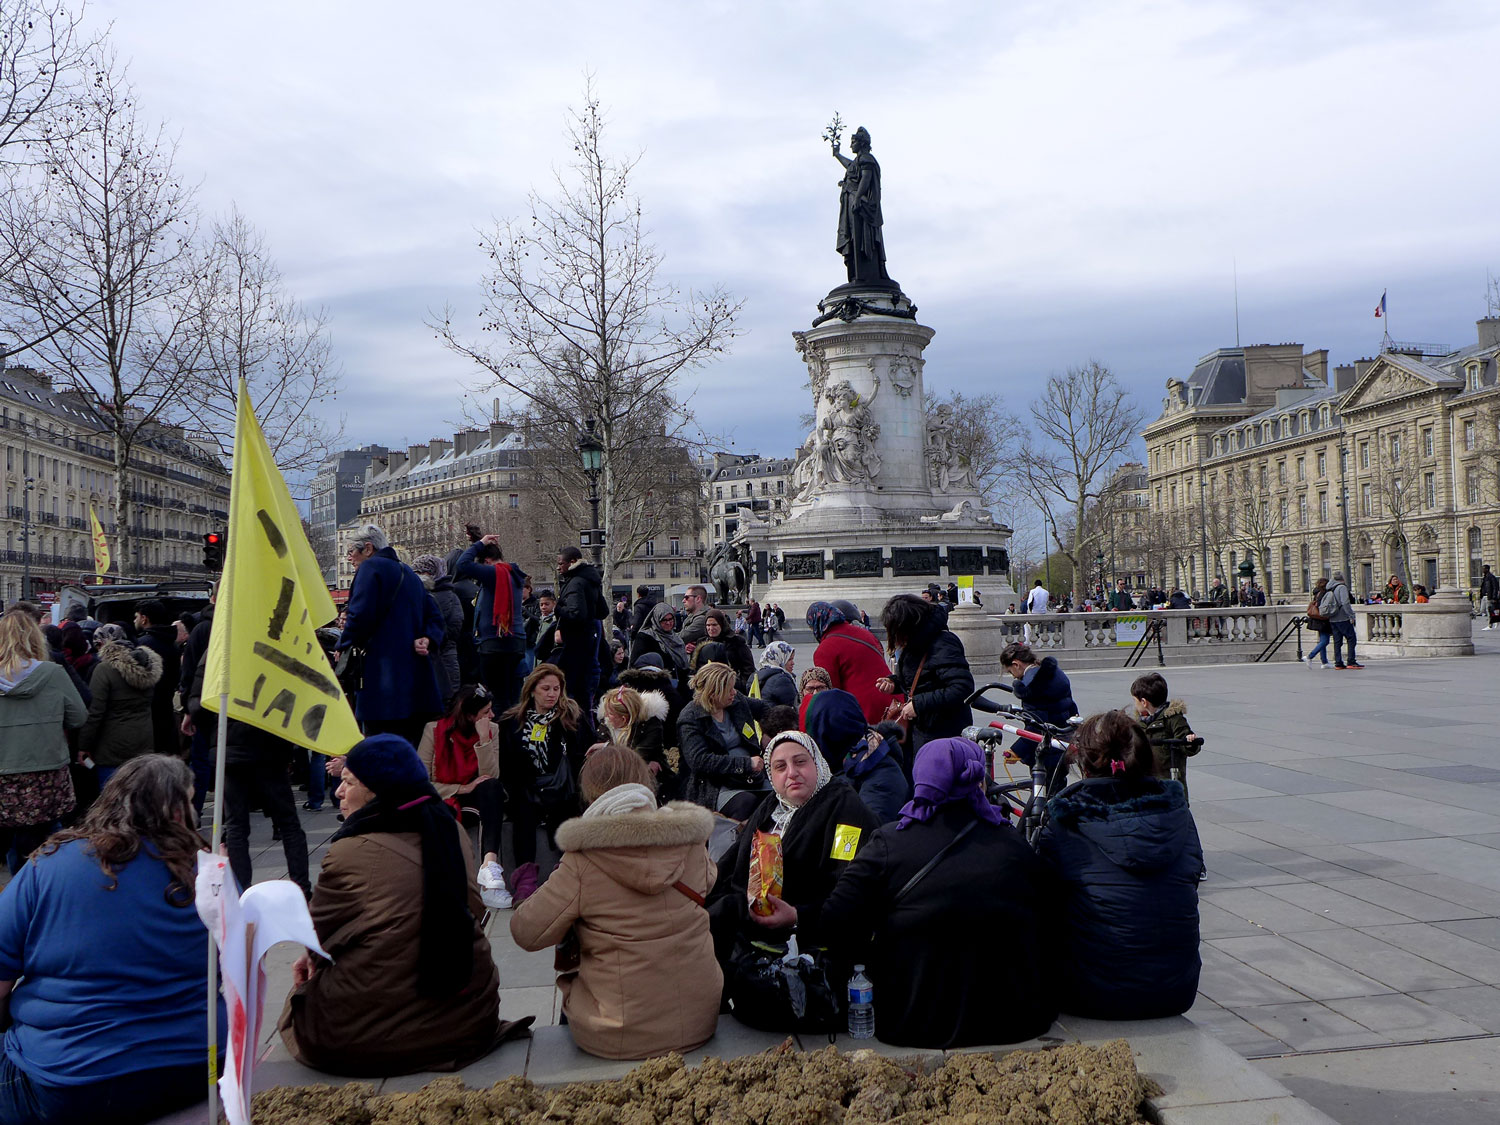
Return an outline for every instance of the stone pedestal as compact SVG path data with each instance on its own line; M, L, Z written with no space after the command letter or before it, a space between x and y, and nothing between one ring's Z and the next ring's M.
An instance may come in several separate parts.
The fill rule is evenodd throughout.
M927 419L923 407L924 351L935 331L915 321L915 307L901 292L844 285L822 300L814 326L793 336L807 368L816 407L816 424L798 452L788 517L780 523L758 518L747 508L740 509L737 541L748 550L747 563L766 552L772 580L754 591L761 601L777 602L789 616L800 616L811 601L847 598L875 618L888 597L969 574L991 608L1012 600L1007 547L1010 531L986 510L965 462L949 448L947 419Z

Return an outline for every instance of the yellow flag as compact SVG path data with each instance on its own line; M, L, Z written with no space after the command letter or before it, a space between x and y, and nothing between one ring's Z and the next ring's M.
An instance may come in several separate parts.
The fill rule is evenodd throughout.
M106 536L92 504L90 511L94 560L96 574L101 575L107 573L111 564L111 558Z
M203 706L218 712L221 695L227 695L229 717L268 731L295 744L330 756L344 753L361 738L353 713L314 632L334 619L336 611L290 495L253 412L248 391L242 380L239 388L226 556L209 643L202 698Z

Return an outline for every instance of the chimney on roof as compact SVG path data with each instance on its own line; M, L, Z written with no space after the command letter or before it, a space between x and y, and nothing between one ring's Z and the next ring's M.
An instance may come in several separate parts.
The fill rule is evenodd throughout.
M1304 367L1320 382L1326 385L1328 378L1328 349L1321 349L1314 351L1304 354Z
M1303 369L1307 365L1300 343L1271 344L1244 346L1244 353L1247 406L1269 407L1275 402L1277 389L1303 386Z
M1343 394L1348 392L1357 380L1355 365L1347 364L1334 367L1333 389L1336 393Z
M430 462L435 463L453 448L453 443L445 439L439 439L435 438L430 441L428 446Z
M407 459L414 466L426 457L428 450L427 443L410 445L407 450Z
M1486 349L1500 346L1500 316L1487 316L1477 321L1478 339L1479 346ZM3 369L3 353L0 353L0 369Z
M1356 360L1354 365L1356 382L1364 376L1376 362L1375 358L1368 357L1364 357Z
M488 427L489 440L492 445L498 445L511 435L514 431L515 427L508 422L492 421Z
M405 465L407 458L406 452L399 450L391 450L386 459L388 470L392 475Z

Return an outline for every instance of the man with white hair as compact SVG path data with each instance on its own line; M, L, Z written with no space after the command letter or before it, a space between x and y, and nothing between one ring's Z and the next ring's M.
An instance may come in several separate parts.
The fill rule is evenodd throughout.
M396 733L417 747L426 722L440 715L441 705L435 671L428 654L442 644L445 634L438 606L411 568L401 562L380 526L368 524L359 527L348 543L346 555L356 572L347 604L347 621L337 646L341 651L355 645L365 650L361 684L355 699L355 713L365 734Z

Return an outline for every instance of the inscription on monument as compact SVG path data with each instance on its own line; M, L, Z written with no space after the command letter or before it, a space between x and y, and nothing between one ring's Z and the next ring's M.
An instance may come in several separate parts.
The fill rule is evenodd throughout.
M798 552L786 553L781 557L786 580L809 579L820 579L824 576L825 565L824 554L820 551L815 552Z
M937 576L940 572L939 550L935 547L918 547L914 548L892 548L892 571L894 576Z
M835 578L848 578L881 577L883 573L883 563L881 548L868 549L838 550L833 551L833 565Z
M983 548L951 547L948 550L948 569L950 575L982 575L984 571Z
M988 554L989 573L993 575L998 574L1008 574L1010 569L1010 562L1007 550L992 548Z

